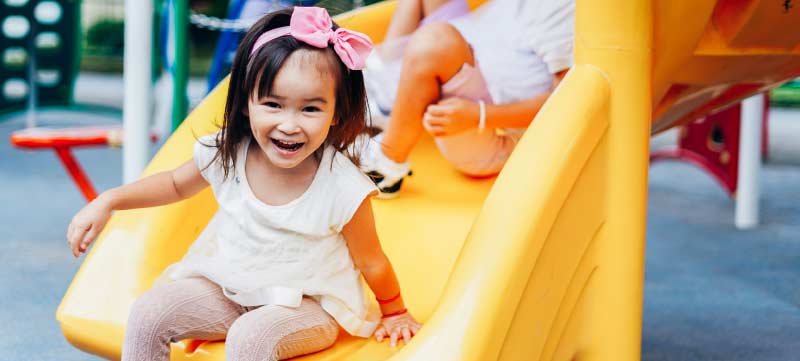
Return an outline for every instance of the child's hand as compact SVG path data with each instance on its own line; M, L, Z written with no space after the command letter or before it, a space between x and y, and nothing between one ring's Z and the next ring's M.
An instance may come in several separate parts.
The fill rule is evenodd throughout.
M76 258L82 253L86 252L88 247L103 229L111 215L112 211L111 204L101 196L97 198L80 210L73 218L68 228L67 235L67 239L73 254Z
M432 135L437 137L453 135L477 128L479 124L480 116L480 111L478 103L467 99L455 97L451 97L442 100L436 104L429 105L426 110L423 117L423 124L425 129Z
M382 319L374 334L378 342L382 342L385 337L389 335L391 347L395 347L399 338L401 335L406 345L409 343L412 336L416 334L422 325L414 319L409 312L403 314Z

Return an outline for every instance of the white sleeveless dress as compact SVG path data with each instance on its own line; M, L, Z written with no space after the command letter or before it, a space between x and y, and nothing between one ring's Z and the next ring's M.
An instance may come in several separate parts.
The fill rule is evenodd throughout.
M263 203L253 195L244 170L249 140L244 140L237 150L237 161L227 179L223 179L223 171L219 161L209 164L215 152L215 134L200 138L194 147L194 158L203 176L211 186L220 208L181 261L170 266L162 276L167 280L202 276L220 285L228 298L242 306L259 306L269 304L298 308L304 295L314 297L329 314L351 335L370 338L380 319L380 312L372 297L366 294L360 272L355 268L341 231L364 200L376 191L374 184L345 156L330 147L326 148L315 177L307 190L299 197L284 205L274 206Z

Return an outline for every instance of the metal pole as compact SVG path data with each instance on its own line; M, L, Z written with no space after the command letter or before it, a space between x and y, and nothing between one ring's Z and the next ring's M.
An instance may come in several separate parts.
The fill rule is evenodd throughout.
M124 71L123 75L124 85L123 122L124 131L123 162L123 183L129 183L139 178L147 163L149 150L149 122L151 115L153 91L151 85L152 70L150 62L152 47L152 32L153 0L126 0L125 5L124 46Z
M171 23L173 25L174 43L175 49L174 53L173 78L173 94L172 127L173 132L180 125L186 116L188 108L187 88L188 84L189 51L188 38L188 0L172 0Z
M759 176L761 164L761 139L764 104L763 94L758 94L746 99L742 102L742 113L740 139L738 174L738 183L736 197L735 226L739 229L748 229L756 227L759 222Z
M32 128L37 125L37 107L38 93L37 70L37 50L35 42L36 34L36 22L31 20L31 26L29 32L29 40L28 44L29 50L28 75L28 86L29 86L27 110L26 115L26 128Z

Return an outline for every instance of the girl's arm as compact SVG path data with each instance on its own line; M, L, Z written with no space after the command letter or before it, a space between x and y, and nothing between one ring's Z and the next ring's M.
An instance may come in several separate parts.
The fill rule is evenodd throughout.
M400 287L391 264L382 249L376 232L370 199L366 197L348 224L343 228L342 233L345 239L355 266L359 269L368 285L379 300L381 311L384 316L375 334L379 343L386 336L390 336L390 345L395 346L398 339L401 335L407 344L421 326L407 311L400 291Z
M152 207L173 203L190 197L202 190L208 185L207 181L203 178L194 160L190 160L175 169L154 174L129 184L114 188L103 193L98 199L105 197L104 201L107 201L113 210L121 210Z
M455 134L478 127L480 116L478 103L464 98L451 97L429 106L424 114L423 121L428 132L435 136L443 136ZM540 109L566 74L567 70L562 70L554 75L554 83L551 91L523 100L506 104L486 105L486 128L527 128Z
M161 172L129 184L114 188L103 193L78 212L73 218L68 228L67 239L75 258L83 253L102 230L114 210L120 210L150 207L173 203L189 197L204 189L208 184L201 174L194 160L190 160L173 170Z

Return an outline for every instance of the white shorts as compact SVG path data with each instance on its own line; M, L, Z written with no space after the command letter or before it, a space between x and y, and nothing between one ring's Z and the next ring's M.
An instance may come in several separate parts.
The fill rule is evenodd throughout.
M513 150L523 130L515 130L504 132L498 132L493 129L485 129L482 133L476 129L472 129L463 133L444 137L436 137L435 142L442 155L458 170L468 175L475 176L487 176L496 174L500 171ZM485 81L479 69L468 64L464 64L460 70L442 86L442 92L443 98L452 97L461 97L476 101L481 100L489 104L493 104Z

